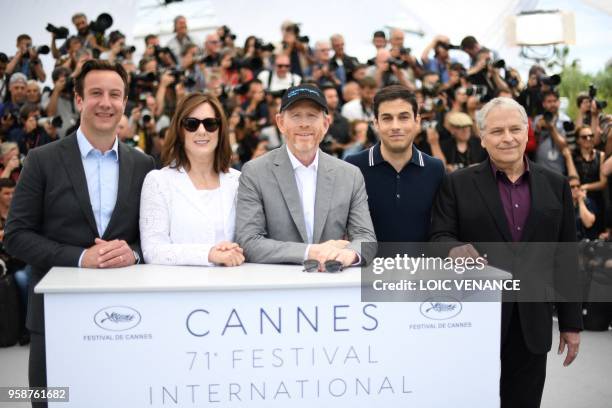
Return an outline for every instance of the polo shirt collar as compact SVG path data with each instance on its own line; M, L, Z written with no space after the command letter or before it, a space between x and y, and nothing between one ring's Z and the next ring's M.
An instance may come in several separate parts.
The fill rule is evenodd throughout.
M382 155L381 150L381 143L379 142L372 146L369 150L368 159L368 163L370 167L377 165L385 161ZM424 161L423 154L420 150L415 147L414 142L412 145L412 156L408 164L413 164L419 167L425 167Z
M86 159L91 151L98 150L93 147L85 136L80 126L77 131L77 139L78 145L82 159ZM115 137L115 141L110 151L114 152L114 160L118 162L118 139L119 138Z

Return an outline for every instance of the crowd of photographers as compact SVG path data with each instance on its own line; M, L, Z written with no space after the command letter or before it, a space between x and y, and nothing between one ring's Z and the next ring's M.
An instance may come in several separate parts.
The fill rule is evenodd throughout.
M278 42L271 43L250 35L240 47L229 27L223 25L200 41L189 32L187 19L182 15L174 18L174 36L164 45L155 34L145 36L144 53L136 56L136 47L126 43L125 35L114 28L111 15L102 14L91 22L85 14L78 13L71 17L74 30L49 24L50 45L34 45L30 36L23 34L16 37L16 49L0 55L0 138L0 177L17 181L22 161L30 149L53 141L74 131L79 126L79 116L73 100L74 79L85 60L98 58L121 62L131 76L128 107L119 127L120 139L159 159L160 148L178 100L187 93L197 91L211 92L221 100L229 118L234 167L239 168L247 161L281 145L284 141L274 121L284 89L302 82L316 83L324 92L334 120L320 148L342 158L375 144L378 136L371 124L373 95L383 86L402 83L415 93L420 104L422 131L414 141L419 149L443 160L448 172L480 162L487 156L480 143L474 115L481 105L496 96L513 97L525 107L530 117L528 153L533 160L572 177L579 238L597 238L606 232L611 191L606 180L612 171L610 117L602 114L607 102L597 99L597 90L593 85L577 98L578 116L572 119L559 110L558 75L549 76L541 66L533 66L525 80L493 51L480 44L473 36L466 36L459 45L453 45L446 36L436 36L419 55L406 47L404 32L398 29L374 32L372 39L372 59L361 61L345 53L345 37L335 33L327 39L312 41L300 31L300 25L288 21L282 24ZM450 50L460 50L470 56L469 67L452 59ZM56 66L43 66L39 55L51 53ZM49 72L53 87L41 87Z
M378 138L372 126L372 99L377 89L390 84L403 84L415 92L420 104L422 130L415 142L423 151L443 160L449 172L481 161L487 157L479 142L475 114L481 105L495 96L513 97L525 107L530 117L530 137L528 152L531 158L569 176L576 176L581 187L576 188L577 214L594 213L596 222L578 223L581 237L595 238L605 231L606 208L610 207L607 180L612 164L605 159L612 154L612 140L608 138L610 119L602 114L606 101L596 100L597 90L592 86L577 98L579 112L576 118L570 118L559 110L558 75L548 76L542 67L533 65L525 81L492 50L488 49L471 36L465 37L459 45L452 45L448 37L436 36L418 56L405 46L404 32L397 29L373 33L372 59L363 62L345 53L345 39L339 34L314 42L300 32L300 25L286 21L276 44L249 35L241 48L235 43L236 37L227 26L220 27L200 42L189 33L187 20L183 15L174 18L174 37L164 45L154 33L145 37L145 52L138 56L121 31L112 29L112 16L103 13L91 22L82 12L71 16L75 31L48 23L51 44L35 46L27 34L18 35L13 55L0 54L0 96L1 176L17 180L22 159L30 149L69 134L78 127L79 116L73 101L73 80L84 61L94 57L121 62L130 74L129 105L119 129L119 137L157 158L178 99L191 91L208 91L218 96L226 109L230 124L235 167L282 144L284 140L274 122L283 90L307 80L323 88L334 121L321 145L322 150L343 158L375 143ZM467 66L453 60L449 50L461 50L469 55L471 63ZM55 67L43 67L40 55L52 53ZM47 74L51 73L52 87L41 88Z
M467 36L456 46L446 36L435 36L419 55L407 48L403 30L377 31L372 36L372 59L361 61L345 52L345 37L334 33L327 39L312 41L300 31L299 24L287 21L282 24L277 42L268 42L251 35L239 46L229 27L223 26L208 34L202 43L189 32L187 19L182 15L174 18L174 36L164 45L156 34L146 35L143 55L136 55L136 47L126 43L125 35L113 27L112 16L103 13L91 22L82 12L71 17L74 30L48 23L50 45L35 45L26 33L16 37L16 48L0 55L0 244L13 191L25 157L29 150L70 134L79 127L79 114L74 103L74 80L86 60L96 58L119 62L127 69L130 84L127 109L117 129L120 139L155 157L160 168L160 150L178 100L186 94L195 91L211 92L219 98L227 112L234 167L239 169L244 163L282 145L284 140L274 120L285 88L305 82L315 83L323 90L333 121L321 145L321 149L342 159L377 143L372 108L374 95L382 86L402 84L414 92L420 105L421 131L414 141L419 150L441 159L449 172L481 162L488 155L481 146L475 116L481 106L496 96L513 97L525 107L529 116L529 138L527 153L531 159L567 176L574 199L578 239L607 238L612 219L612 183L607 182L612 170L612 136L610 132L610 115L603 115L607 102L597 99L597 89L592 85L577 97L578 116L570 118L560 110L559 75L549 76L541 66L533 66L524 79L492 50L482 45L472 36ZM27 286L28 267L4 253L0 248L0 259L22 284ZM465 66L452 58L451 49L469 54L470 66ZM51 53L55 66L43 66L40 57ZM53 86L42 88L50 73Z

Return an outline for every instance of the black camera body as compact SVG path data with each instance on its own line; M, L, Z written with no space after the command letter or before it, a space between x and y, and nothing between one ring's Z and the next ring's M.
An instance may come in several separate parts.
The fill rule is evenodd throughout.
M106 30L112 26L113 20L110 14L106 13L101 13L95 21L90 22L89 29L95 34L103 34Z
M548 123L551 124L554 118L554 114L548 111L545 111L543 115L544 120Z
M47 45L44 45L40 46L31 46L30 48L35 50L37 54L42 55L46 55L50 53L50 49Z
M275 47L272 43L266 43L264 44L262 39L256 37L254 46L256 50L258 50L270 52L274 51Z
M602 110L606 108L607 106L607 101L600 101L595 99L597 94L597 88L594 84L590 84L589 87L589 95L590 99L595 100L596 104L598 110Z
M391 65L397 66L399 68L406 68L410 65L407 62L401 59L391 57L387 59L387 62Z
M546 76L540 76L539 80L540 84L549 86L553 88L557 86L561 83L561 78L559 75L555 74L556 75Z
M58 27L57 27L50 23L48 23L46 27L46 30L51 33L55 34L55 38L58 39L67 39L69 35L69 31L68 28L62 26Z

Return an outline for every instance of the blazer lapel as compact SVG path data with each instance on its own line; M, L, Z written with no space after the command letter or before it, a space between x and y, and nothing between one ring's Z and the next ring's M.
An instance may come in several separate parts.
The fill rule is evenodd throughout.
M530 162L529 182L531 202L529 215L528 215L522 237L520 242L529 242L532 235L537 224L538 210L544 207L545 202L544 198L547 192L541 191L548 187L542 177L543 177L538 169Z
M497 185L491 169L489 160L485 160L479 167L475 175L474 181L477 188L497 227L506 242L512 242L512 237L511 237L506 218L501 202Z
M80 151L78 145L76 134L72 134L58 143L62 143L63 155L66 160L61 160L67 171L68 177L73 185L75 194L84 216L93 232L95 236L99 235L91 205L87 182Z
M295 225L297 228L304 243L308 242L304 217L300 196L298 191L293 168L287 152L286 147L281 147L274 159L273 173L278 183L284 200L288 208Z
M123 143L119 142L118 144L119 162L119 175L117 196L115 205L113 212L106 229L104 232L103 237L107 237L113 230L114 226L118 223L122 222L121 218L125 215L123 209L124 205L128 200L130 194L132 178L134 167L134 163L127 147Z
M314 243L319 243L320 241L325 224L330 208L334 185L334 167L330 165L329 158L324 152L319 152L319 160L317 172L317 177L315 201L313 240Z

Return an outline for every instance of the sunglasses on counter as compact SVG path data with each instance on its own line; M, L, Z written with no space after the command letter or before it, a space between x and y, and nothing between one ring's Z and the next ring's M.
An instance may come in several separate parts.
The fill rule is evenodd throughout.
M206 118L201 120L196 118L188 117L182 120L182 125L184 129L191 132L195 132L199 127L201 123L204 127L207 132L214 132L219 128L220 124L220 120L216 118Z
M341 262L334 260L329 260L324 263L325 271L330 273L334 273L339 272L343 270L343 266ZM319 261L312 259L303 261L303 265L304 267L303 272L317 272L320 264Z

